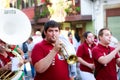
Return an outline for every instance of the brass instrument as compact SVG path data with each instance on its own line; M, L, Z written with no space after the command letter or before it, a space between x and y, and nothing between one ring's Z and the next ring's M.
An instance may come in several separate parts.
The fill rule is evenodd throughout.
M7 8L3 9L0 9L0 20L1 24L0 25L0 39L6 43L8 44L15 45L22 44L24 42L30 37L32 29L31 24L28 17L21 11L19 9L13 8ZM19 80L24 74L22 70L23 70L24 65L22 65L19 70L15 71L9 70L0 71L0 80ZM21 60L22 58L18 53L12 52L15 56Z
M78 60L77 56L74 54L76 53L74 49L73 45L70 44L69 41L62 36L60 36L60 40L63 42L62 47L60 51L61 54L64 58L64 60L65 58L68 64L73 64L77 62Z
M66 50L65 46L62 45L62 48L60 52L61 52L63 57L64 57L64 60L65 58L68 64L72 64L76 63L78 59L76 55L74 54L69 55L68 51Z
M23 65L19 68L20 69L16 71L8 70L1 70L0 73L0 80L17 80L21 77L22 77L24 73L23 74L22 68L23 70ZM20 59L18 60L21 60L21 56L17 56L20 55L18 53L13 51L12 53L18 58ZM9 63L11 63L10 61ZM17 53L17 54L16 55L16 53Z
M0 80L18 80L20 76L21 77L23 74L23 72L21 71L17 71L11 72L11 70L6 70L8 71L0 71Z
M1 21L0 28L0 39L5 42L12 45L22 44L24 42L30 37L31 33L32 30L30 21L26 15L24 14L26 13L24 13L18 9L14 8L7 8L3 9L0 9L0 23Z

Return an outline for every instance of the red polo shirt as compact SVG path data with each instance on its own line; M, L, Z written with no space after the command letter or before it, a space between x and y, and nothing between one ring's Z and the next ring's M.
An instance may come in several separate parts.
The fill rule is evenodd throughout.
M95 66L96 80L117 80L116 65L116 59L120 57L119 56L118 54L114 57L116 58L111 59L113 60L108 63L109 64L104 65L99 63L98 60L101 56L103 56L107 55L112 51L115 49L109 46L108 48L104 46L103 46L100 44L97 45L99 46L94 47L92 51L93 55L93 59L94 59Z
M89 51L88 49L90 49L90 52L95 45L94 43L90 48L86 42L85 42L79 46L77 52L77 56L82 58L84 60L89 63L93 63L92 55ZM80 64L80 70L88 72L92 72L91 73L94 71L92 70L86 66L82 64Z
M45 72L41 73L39 73L37 72L34 80L70 80L69 75L68 69L68 65L66 61L64 60L60 60L58 57L58 53L54 58L54 66L52 63L50 66ZM34 64L43 58L48 55L49 51L53 48L53 45L52 45L46 41L44 40L40 43L39 43L36 45L35 46L32 51L32 55L31 56L33 65L36 65Z
M7 52L8 56L6 59L3 55L0 54L0 61L1 59L0 63L0 67L2 67L2 64L4 66L11 61L11 58L9 57L13 57L15 56L11 53Z

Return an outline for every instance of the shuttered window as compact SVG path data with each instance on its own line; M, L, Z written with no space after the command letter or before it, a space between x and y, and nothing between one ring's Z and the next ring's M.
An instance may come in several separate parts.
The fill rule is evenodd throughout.
M108 28L112 31L113 36L116 37L120 42L120 16L114 16L112 17L107 17L108 24Z

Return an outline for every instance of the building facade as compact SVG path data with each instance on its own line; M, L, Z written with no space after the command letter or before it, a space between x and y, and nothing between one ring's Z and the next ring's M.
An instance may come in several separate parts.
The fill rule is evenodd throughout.
M97 34L99 30L100 29L104 27L106 27L110 28L110 29L112 32L113 36L114 36L119 40L120 40L119 33L120 35L120 30L119 32L120 26L119 27L120 23L120 0L92 0L93 2L93 9L92 18L94 25L96 35Z
M11 5L5 4L7 5L3 4L0 6L9 7L14 7L22 10L29 18L31 22L33 30L33 33L38 30L42 31L43 27L45 22L51 19L55 19L56 20L61 24L62 28L61 28L63 32L69 31L73 32L73 35L76 32L78 32L79 36L82 37L82 34L86 31L91 31L97 35L98 32L101 28L106 27L110 28L112 32L113 36L114 36L120 40L119 34L120 14L120 0L1 0L2 3L9 2L10 4ZM54 3L51 2L53 1ZM68 5L69 4L71 5Z

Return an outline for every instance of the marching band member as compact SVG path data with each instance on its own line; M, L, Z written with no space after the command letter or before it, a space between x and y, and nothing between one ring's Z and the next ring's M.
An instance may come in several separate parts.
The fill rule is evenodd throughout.
M118 54L120 50L120 44L119 42L116 48L115 48L111 46L108 45L110 44L112 35L109 29L107 28L103 28L101 29L100 30L98 34L99 42L97 46L93 48L92 52L93 54L92 53L93 57L95 66L95 74L96 80L118 80L117 77L117 72L116 67L117 69L116 65L116 63L119 68L120 66L120 55Z
M32 62L32 63L34 66L36 71L36 75L34 79L35 80L49 80L47 79L52 80L69 80L73 79L69 76L69 69L68 65L69 66L66 60L65 59L61 59L59 58L60 54L60 51L62 47L62 43L59 39L60 31L60 27L57 22L56 22L52 20L51 20L47 22L46 22L44 26L44 31L45 37L42 41L42 42L36 44L33 49L32 52L31 56Z
M5 47L4 49L1 45L0 48L0 71L3 70L11 70L11 63L8 62L10 62L12 57L14 57L14 55L8 52L6 52Z
M13 62L12 64L12 59L16 57L16 58L19 57L19 61L17 65L18 69L20 69L22 67L23 63L23 58L22 60L21 56L17 56L20 54L16 54L16 53L9 50L5 47L6 45L7 44L3 41L1 42L0 43L0 72L7 71L11 71L12 73L12 68ZM23 74L22 76L21 78L23 78ZM23 73L23 71L21 72ZM3 44L4 44L4 45L3 46Z
M89 80L87 79L91 80L95 80L95 78L93 72L95 67L92 56L92 49L97 45L95 44L94 43L94 34L92 32L88 31L86 31L83 35L83 36L85 40L78 48L77 52L78 60L79 64L80 62L80 67L79 65L81 78L83 80Z

